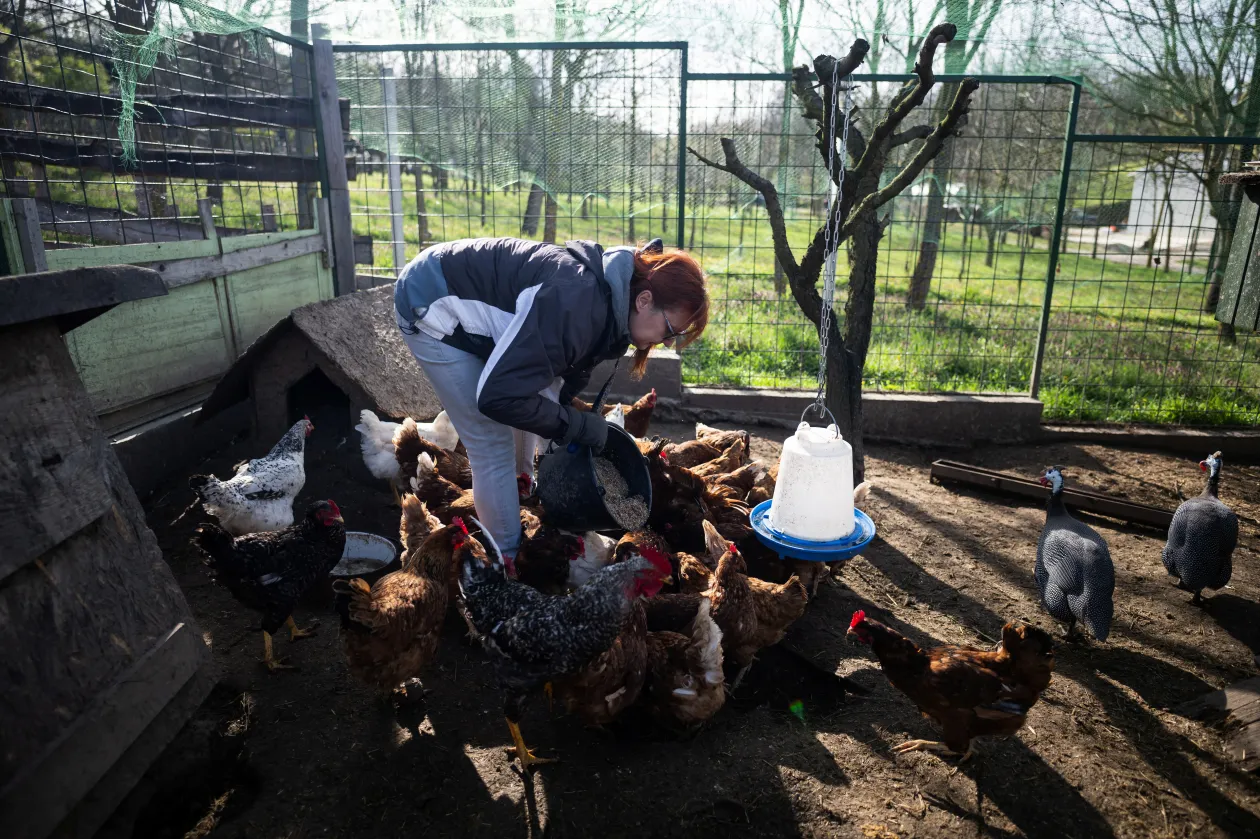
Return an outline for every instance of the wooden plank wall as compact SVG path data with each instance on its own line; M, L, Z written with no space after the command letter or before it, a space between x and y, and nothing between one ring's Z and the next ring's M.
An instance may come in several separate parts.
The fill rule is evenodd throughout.
M294 308L334 296L333 274L327 254L328 238L322 227L328 212L311 213L317 223L314 229L219 238L212 225L206 227L207 239L46 251L43 255L50 269L120 264L146 265L162 273L170 288L168 296L125 303L65 335L66 343L93 405L107 430L116 430L188 404L194 404L254 340ZM0 212L0 226L6 227L6 241L22 239L21 212ZM30 199L14 202L23 210Z

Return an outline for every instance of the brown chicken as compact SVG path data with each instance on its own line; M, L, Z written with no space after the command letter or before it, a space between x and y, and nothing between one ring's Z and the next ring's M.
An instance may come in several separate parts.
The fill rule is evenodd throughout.
M668 557L671 553L669 543L659 534L649 529L640 531L628 532L622 536L613 549L613 554L610 564L623 561L629 556L637 552L643 555L643 550L649 548Z
M692 468L693 472L698 476L706 479L728 474L737 470L745 463L747 448L742 440L736 440L717 458Z
M568 712L577 716L587 725L597 727L606 725L628 708L639 698L646 676L648 653L647 641L648 635L644 609L641 602L634 602L620 632L610 647L579 672L555 681L552 685L553 694L563 705Z
M712 616L723 632L723 647L728 658L740 668L731 689L736 689L760 650L778 643L791 625L803 614L808 602L808 593L795 575L784 583L774 584L748 575L743 557L733 543L722 556L710 578L708 587L701 593L712 601Z
M995 652L945 644L925 651L894 630L856 611L847 634L871 646L891 684L910 698L924 715L935 721L943 730L944 742L915 739L895 747L897 753L929 749L966 760L972 753L971 740L978 736L1003 736L1013 734L1023 725L1030 709L1050 683L1054 666L1053 640L1047 632L1031 626L1008 623L1003 627L1002 642Z
M723 430L711 427L701 423L696 423L695 439L703 441L720 450L726 450L737 438L744 443L746 449L750 448L750 434L744 430Z
M470 489L472 485L472 471L467 455L459 452L445 449L423 437L413 419L407 417L400 426L393 438L395 454L405 486L407 480L417 475L419 458L422 453L427 453L436 465L437 472L460 489Z
M436 525L422 505L409 496L404 501L404 519L413 518L401 526L412 546L401 569L383 577L370 586L363 580L337 581L338 609L341 615L343 647L351 672L363 682L386 691L399 691L404 695L436 652L456 573L454 558L456 551L468 538L466 526L458 519L447 527L437 527L416 547L413 542L422 529Z
M725 681L723 672L722 633L710 615L711 606L707 598L701 598L694 616L682 632L670 631L649 632L646 639L647 675L641 698L650 715L663 727L682 732L689 732L711 719L725 702Z
M556 595L565 593L568 589L571 563L584 555L585 544L583 539L547 525L543 525L521 542L514 560L505 563L516 579L546 594Z
M707 487L704 481L685 468L673 466L663 455L663 445L659 443L650 449L647 458L653 493L649 524L652 529L664 536L674 550L700 552L704 550L704 534L702 524L708 514L704 498Z
M563 704L568 712L577 715L589 726L604 726L637 701L644 685L648 663L647 625L643 601L635 601L620 633L611 647L580 672L553 683L554 694ZM626 533L614 548L609 566L641 557L647 558L657 567L663 568L670 564L668 546L660 536L650 531Z
M724 449L720 448L705 440L692 440L675 444L670 444L665 447L666 457L671 466L677 466L687 468L694 468L717 458L721 456Z
M646 436L658 399L655 387L649 392L631 405L622 404L624 415L624 428L628 433L637 438L642 438ZM579 410L589 412L594 406L575 396L572 400L572 405ZM617 404L616 403L603 405L600 413L606 416Z
M446 477L428 452L423 452L418 455L415 477L409 480L411 490L442 523L449 524L456 517L468 519L476 516L474 493L472 489L463 489ZM525 504L532 496L529 476L523 474L517 478L518 492L522 506L521 512L523 529L527 530L534 525L541 507L529 507Z
M706 481L712 488L727 487L737 491L737 497L743 499L754 488L758 477L766 468L759 461L752 461L730 472L707 476Z

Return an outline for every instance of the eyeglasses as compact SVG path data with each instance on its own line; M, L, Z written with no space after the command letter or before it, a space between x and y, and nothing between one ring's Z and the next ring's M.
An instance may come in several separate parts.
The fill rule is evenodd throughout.
M660 342L666 344L676 339L685 337L687 334L686 330L680 332L674 329L664 309L658 309L662 314L667 331L666 335Z

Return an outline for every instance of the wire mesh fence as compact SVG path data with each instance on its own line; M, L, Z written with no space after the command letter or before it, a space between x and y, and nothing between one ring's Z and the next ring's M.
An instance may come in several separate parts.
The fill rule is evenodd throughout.
M681 50L677 44L618 48L613 45L543 49L486 45L370 51L338 44L336 71L339 92L352 100L351 135L360 174L350 193L358 269L365 285L391 281L404 264L431 243L474 236L521 236L554 242L583 237L611 244L665 236L673 243L678 223L678 180Z
M1220 281L1230 249L1241 198L1237 190L1217 184L1222 172L1238 169L1244 148L1237 142L1179 143L1091 135L1076 141L1049 320L1041 396L1051 417L1076 421L1149 422L1206 425L1256 423L1260 418L1260 371L1256 335L1222 327L1214 317Z
M125 0L105 4L88 0L1 0L0 5L0 158L5 196L36 199L48 247L129 244L203 238L196 201L209 197L220 235L311 227L310 200L316 193L321 170L316 148L308 47L283 42L265 33L211 34L192 32L165 40L163 49L151 56L141 55L134 46L160 26L179 32L174 5ZM130 92L123 79L136 78L135 162L123 162L119 120Z
M1053 219L1071 86L1063 84L995 79L981 86L964 136L950 142L924 177L886 207L890 222L881 245L872 343L866 366L866 387L873 390L1014 392L1027 389L1045 276L1046 230ZM685 371L690 380L710 384L788 388L810 386L819 362L816 330L801 315L775 263L769 229L759 197L730 176L695 163L687 169L689 244L696 248L712 278L715 314L705 338L687 351ZM688 110L690 142L707 158L716 156L719 137L734 137L744 163L776 183L783 199L790 240L799 256L821 222L828 185L809 126L789 99L785 81L709 78L692 83ZM858 76L855 95L862 125L869 126L900 83ZM884 177L893 175L912 146L890 157ZM846 254L840 255L838 305L843 306ZM952 98L951 84L937 90L929 106Z
M351 219L362 286L389 282L406 262L432 243L471 236L521 236L551 241L590 237L608 246L659 237L694 250L710 275L714 306L707 334L683 354L685 381L693 385L810 388L818 363L818 340L777 271L761 198L730 176L685 157L686 145L713 158L719 137L733 137L746 164L778 185L791 240L801 250L820 223L828 192L811 127L799 114L782 75L688 74L685 42L334 47L351 183ZM1082 108L1080 133L1069 126L1080 89L1068 78L982 76L967 125L916 183L886 207L889 222L880 249L875 317L864 386L876 391L1020 393L1036 390L1050 420L1242 425L1260 419L1255 337L1220 328L1211 314L1241 197L1216 182L1252 152L1237 141L1185 141L1082 133L1106 122L1104 110ZM36 198L50 248L202 238L195 202L210 197L221 234L310 227L308 204L320 176L308 46L264 33L177 36L137 83L137 164L122 165L117 123L122 106L117 38L158 26L141 0L101 7L62 0L4 0L0 55L0 158L6 195ZM893 76L858 76L855 96L862 125L876 119L902 80ZM953 93L947 80L929 98L924 121ZM889 159L887 176L915 146L907 144ZM1066 179L1062 164L1067 149L1075 149Z

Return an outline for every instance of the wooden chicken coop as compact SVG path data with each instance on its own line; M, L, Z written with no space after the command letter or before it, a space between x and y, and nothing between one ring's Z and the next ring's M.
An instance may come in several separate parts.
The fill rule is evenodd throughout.
M168 290L158 272L132 266L104 266L0 277L0 467L0 654L4 675L4 702L0 704L0 834L14 838L91 837L201 702L213 684L209 652L116 455L111 451L63 335L123 302L163 297Z
M262 439L275 439L306 412L313 399L303 398L303 390L318 390L315 381L338 394L338 424L355 424L362 409L370 409L383 418L431 420L441 409L440 401L399 334L393 311L392 286L385 286L303 306L276 322L239 357L204 404L200 416L204 420L247 398L252 400L254 432ZM321 426L320 417L312 416L319 435Z

